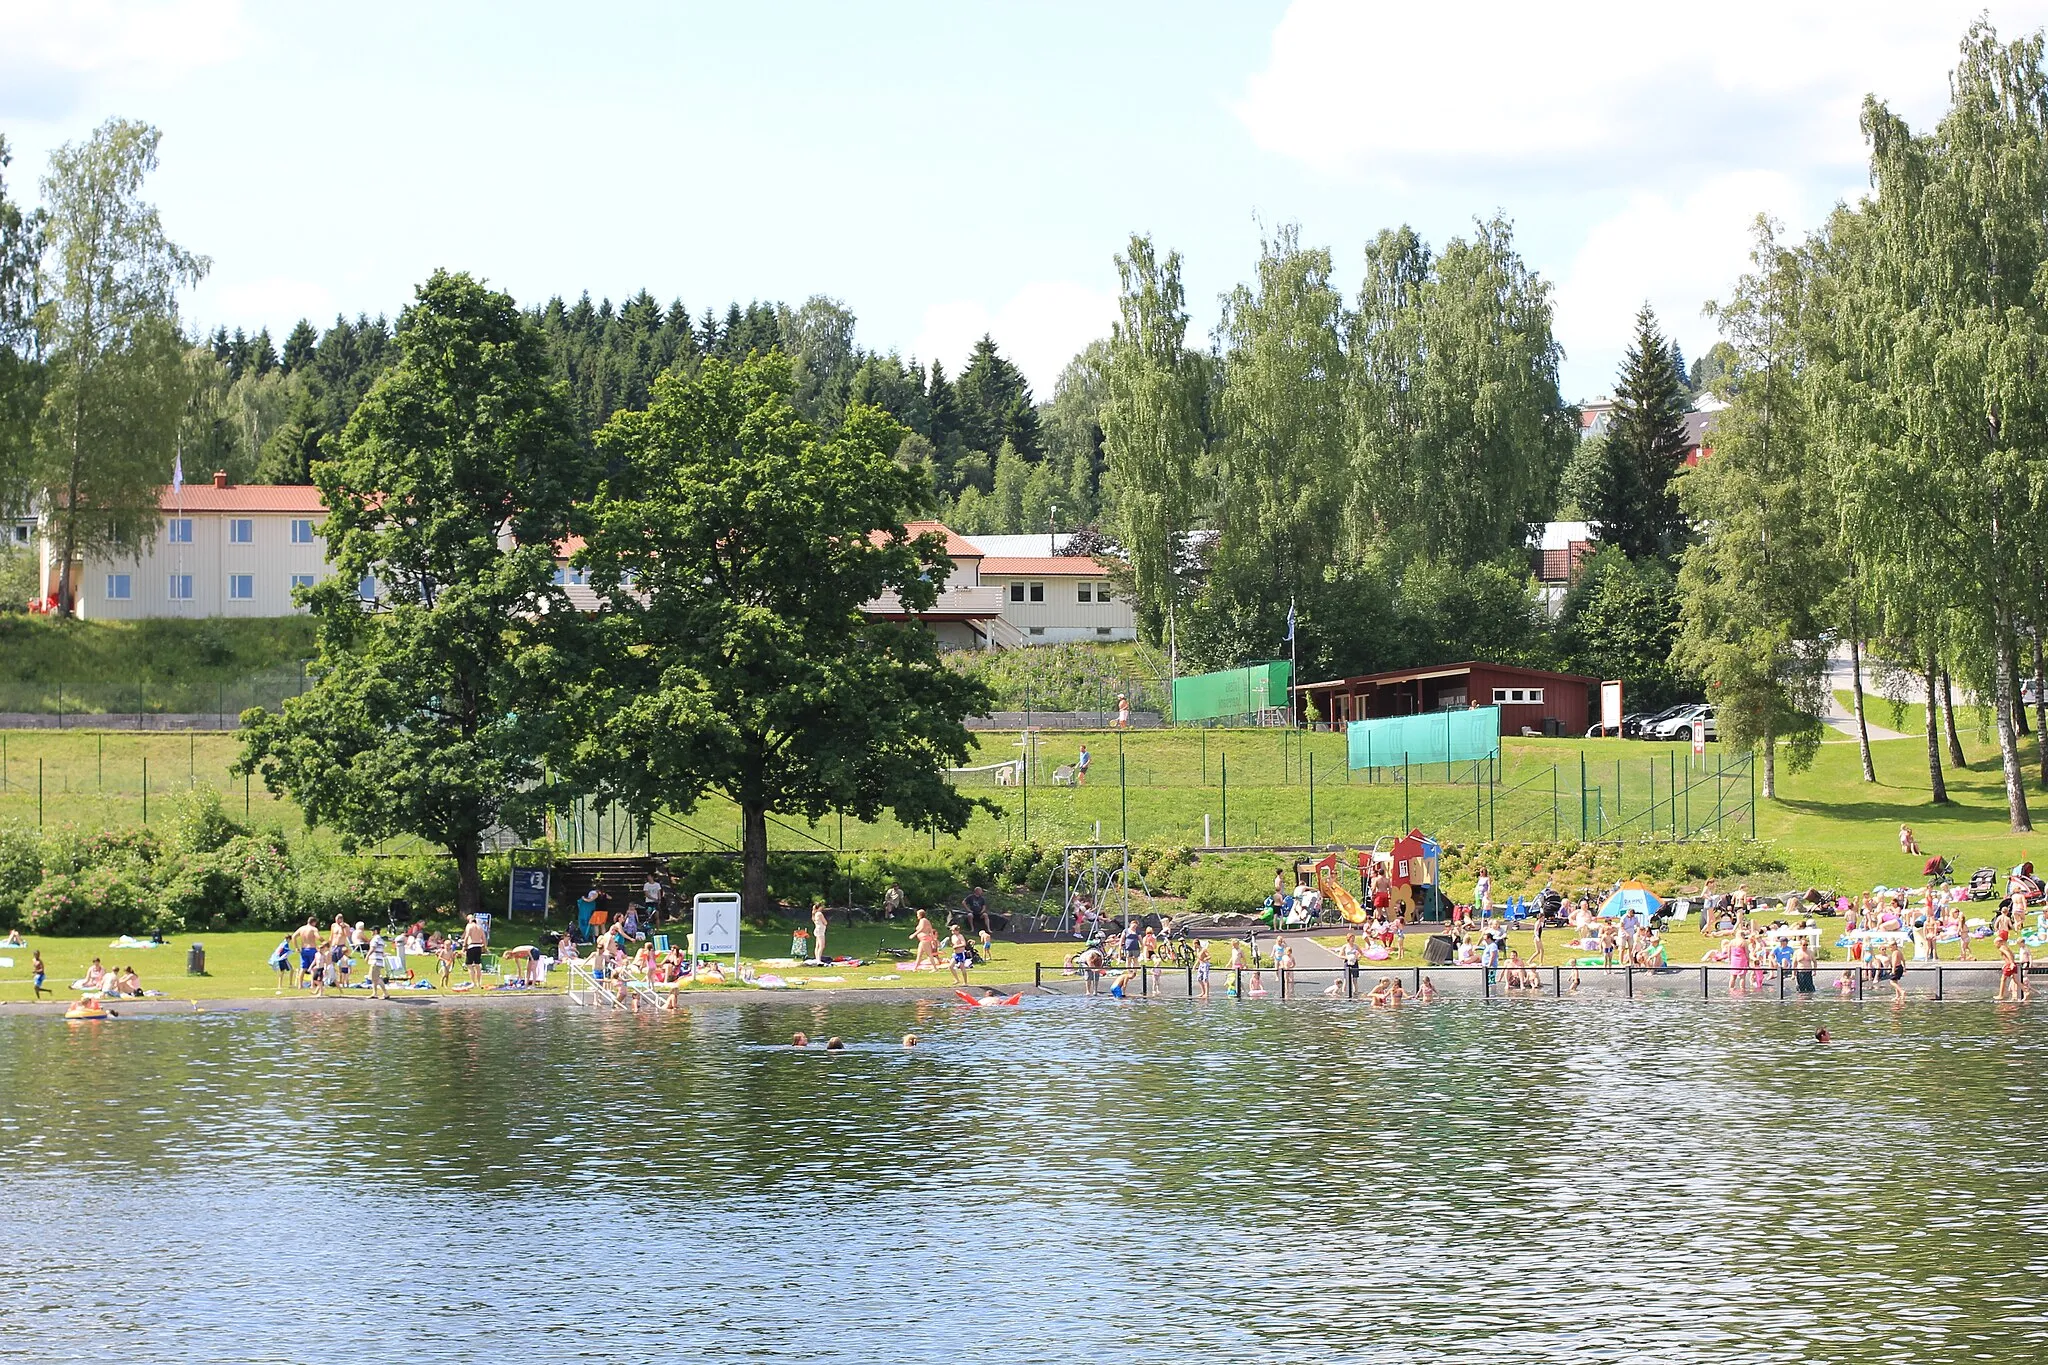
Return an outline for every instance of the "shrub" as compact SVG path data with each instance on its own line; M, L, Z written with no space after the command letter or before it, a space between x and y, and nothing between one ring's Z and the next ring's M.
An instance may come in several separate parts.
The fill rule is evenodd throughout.
M297 922L300 913L298 880L281 840L239 834L215 851L184 854L164 864L160 904L163 911L193 930L222 930L244 928L283 929Z
M44 840L35 829L16 823L0 824L0 927L12 928L17 925L22 900L44 879Z
M175 800L171 825L173 846L189 852L208 853L218 850L235 837L247 834L248 830L229 815L217 789L198 787Z
M94 936L103 934L144 933L155 927L177 928L158 920L148 890L124 870L106 865L75 872L60 872L47 877L23 900L20 916L23 928L34 934L52 936Z

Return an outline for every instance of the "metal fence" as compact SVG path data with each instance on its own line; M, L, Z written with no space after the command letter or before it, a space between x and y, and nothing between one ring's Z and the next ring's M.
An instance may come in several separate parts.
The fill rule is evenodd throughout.
M310 684L303 664L253 674L232 682L181 684L155 682L91 684L22 682L0 683L0 728L209 729L235 729L242 711L253 708L277 711L285 699L302 694Z
M1797 972L1776 967L1739 969L1713 964L1655 968L1564 963L1521 967L1516 974L1521 984L1509 986L1506 966L1364 963L1356 974L1343 967L1297 967L1286 972L1270 964L1239 969L1213 965L1208 980L1209 999L1369 1001L1384 981L1399 984L1403 1002L1415 1001L1426 991L1442 999L1618 999L1625 1000L1724 999L1741 1000L1816 998L1863 1000L1894 1000L1894 988L1869 966L1853 967L1823 961L1812 974L1812 990L1802 990ZM1200 970L1182 965L1105 967L1091 984L1084 969L1035 964L1033 985L1046 995L1108 994L1119 987L1123 998L1191 999L1201 996ZM1909 999L1984 999L1996 996L2002 967L1996 960L1979 963L1910 963L1900 988Z

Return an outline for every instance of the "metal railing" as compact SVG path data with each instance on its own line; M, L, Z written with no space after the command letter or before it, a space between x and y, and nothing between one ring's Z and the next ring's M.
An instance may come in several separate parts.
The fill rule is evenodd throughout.
M1800 981L1801 972L1777 966L1734 968L1721 963L1644 967L1578 959L1571 962L1487 968L1483 965L1367 962L1355 972L1343 967L1212 966L1208 979L1211 998L1367 1000L1382 979L1398 982L1406 999L1416 999L1427 983L1439 997L1464 999L1567 998L1673 999L1834 997L1857 1000L1890 998L1889 983L1873 965L1823 962ZM1044 994L1106 994L1121 984L1125 998L1189 999L1200 995L1200 968L1173 963L1105 965L1091 987L1084 970L1034 965L1034 987ZM1921 999L1945 1000L1961 985L1968 998L1983 999L2001 978L2002 964L1995 960L1978 963L1909 962L1902 988ZM2023 968L2021 981L2028 986L2038 967ZM1519 984L1506 984L1512 970Z

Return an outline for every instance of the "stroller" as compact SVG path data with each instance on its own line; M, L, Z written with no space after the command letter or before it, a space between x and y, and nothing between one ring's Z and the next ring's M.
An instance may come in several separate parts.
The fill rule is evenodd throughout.
M1929 886L1943 886L1951 884L1953 880L1953 866L1948 858L1936 855L1928 857L1923 866L1923 877Z
M1996 880L1999 873L1995 867L1986 866L1976 869L1970 880L1967 894L1971 901L1990 901L1996 894Z

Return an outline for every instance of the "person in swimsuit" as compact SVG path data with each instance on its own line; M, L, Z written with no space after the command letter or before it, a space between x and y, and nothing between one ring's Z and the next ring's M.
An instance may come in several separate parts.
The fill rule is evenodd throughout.
M926 911L920 910L912 936L916 946L916 955L912 970L924 970L929 966L935 968L938 962L938 935Z
M1906 997L1903 985L1906 969L1903 951L1895 942L1885 952L1882 976L1889 981L1893 987L1895 1002L1903 1002Z
M314 956L308 968L311 978L314 998L324 997L331 970L330 949L324 944L314 949Z
M2019 999L2017 978L2018 965L2010 944L2002 940L1998 943L1998 953L2000 960L2000 978L1995 998L2000 1003L2010 999L2015 1000Z
M32 952L32 978L33 998L39 1000L42 994L50 993L45 986L46 974L45 965L41 954L39 950Z
M474 914L469 916L463 933L464 959L472 986L481 986L483 953L487 937L486 931Z
M967 938L957 924L952 930L949 940L949 946L951 950L951 978L957 984L963 986L969 984L969 971L971 964L971 957Z
M1198 941L1196 956L1196 971L1197 997L1202 1000L1210 1000L1211 959L1209 946L1206 940Z
M320 934L315 917L309 915L304 925L293 933L292 942L297 951L298 969L292 983L294 990L307 983L314 964L314 956L320 940Z

